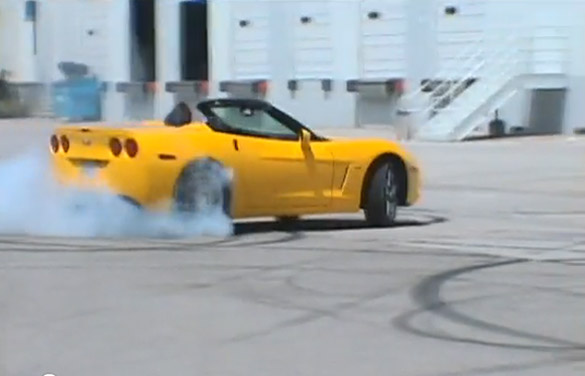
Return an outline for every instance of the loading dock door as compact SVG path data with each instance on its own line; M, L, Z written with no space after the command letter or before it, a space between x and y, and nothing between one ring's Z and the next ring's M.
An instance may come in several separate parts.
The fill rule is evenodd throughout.
M109 60L108 35L109 2L99 1L75 2L71 1L57 2L42 4L53 7L51 13L55 18L48 26L54 27L54 60L55 66L51 67L57 78L63 78L56 65L60 62L67 61L85 64L89 67L91 72L97 74L101 79L105 76ZM71 17L72 13L76 17Z
M181 76L184 81L208 81L208 28L207 5L205 1L183 1L180 5L181 39Z
M239 80L262 79L268 78L270 74L270 58L269 54L270 30L270 2L238 0L231 2L231 20L232 40L228 47L232 49L232 80Z
M563 125L565 108L566 94L566 89L537 89L532 92L529 126L529 132L539 134L561 134L563 131Z
M328 2L306 2L296 1L290 6L293 10L290 14L293 18L291 21L293 25L294 71L293 77L296 79L315 79L330 78L333 73L334 53L333 49L332 36L331 14Z
M404 2L392 2L377 0L363 0L361 4L361 36L360 40L361 48L361 70L360 78L400 78L404 77L406 69L405 40L406 36L406 15Z
M131 80L137 82L152 82L156 80L156 45L155 22L156 15L155 12L155 0L132 0L131 5L131 17L130 21L131 27Z

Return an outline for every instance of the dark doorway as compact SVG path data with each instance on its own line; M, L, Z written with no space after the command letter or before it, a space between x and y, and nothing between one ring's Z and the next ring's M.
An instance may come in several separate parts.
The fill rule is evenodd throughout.
M155 0L131 0L130 3L131 57L131 81L151 82L156 81L156 40L155 25L156 21L155 14Z
M532 92L529 126L530 133L541 134L561 134L563 131L563 126L565 107L566 93L566 89L535 89Z
M194 0L181 2L180 7L181 37L181 74L182 80L191 81L208 81L208 27L207 4L206 0Z

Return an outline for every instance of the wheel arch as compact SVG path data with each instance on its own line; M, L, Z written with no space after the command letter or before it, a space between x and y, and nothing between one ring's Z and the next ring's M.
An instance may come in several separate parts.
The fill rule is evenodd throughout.
M172 198L174 203L178 199L177 195L177 191L181 182L181 180L188 171L189 168L193 168L195 166L199 163L206 162L216 164L226 171L228 169L225 164L218 159L208 155L199 155L191 158L185 161L179 171L179 173L176 177L173 186L173 193ZM231 215L233 211L233 191L231 177L223 187L224 203L225 208Z
M369 165L363 178L360 199L360 208L364 208L367 202L367 193L374 173L381 164L387 162L391 162L395 169L398 181L398 190L399 206L405 206L407 202L408 190L408 178L406 165L404 160L399 154L388 152L379 155L372 160Z

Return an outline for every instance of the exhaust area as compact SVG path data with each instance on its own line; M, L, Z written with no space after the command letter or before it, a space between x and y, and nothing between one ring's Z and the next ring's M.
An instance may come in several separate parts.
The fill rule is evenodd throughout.
M0 235L60 236L65 237L146 237L181 238L199 236L227 237L233 233L233 225L231 219L222 212L221 207L211 208L203 215L196 215L187 217L172 213L164 214L143 211L114 194L107 192L90 194L72 189L60 187L50 177L49 156L42 147L0 161Z

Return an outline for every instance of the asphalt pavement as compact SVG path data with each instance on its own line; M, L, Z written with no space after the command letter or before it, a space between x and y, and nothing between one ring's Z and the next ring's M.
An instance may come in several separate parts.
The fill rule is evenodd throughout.
M361 214L307 218L300 225L284 229L267 220L237 223L233 237L202 236L175 239L134 237L120 238L63 237L40 234L0 236L0 375L113 376L207 375L236 376L308 376L399 375L410 376L485 375L576 376L585 374L585 138L545 137L444 144L408 142L407 146L419 157L424 173L423 199L417 206L400 211L398 225L389 229L370 229L364 225ZM21 155L31 145L45 145L52 122L35 125L30 121L0 124L2 158ZM391 137L378 127L374 130L330 130L325 134ZM11 175L0 175L0 191Z

